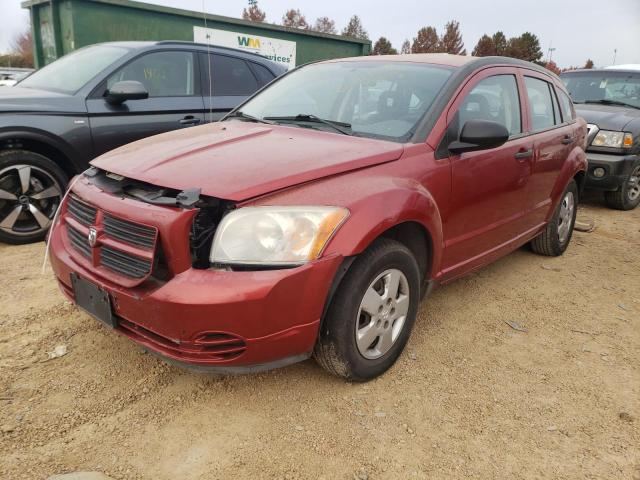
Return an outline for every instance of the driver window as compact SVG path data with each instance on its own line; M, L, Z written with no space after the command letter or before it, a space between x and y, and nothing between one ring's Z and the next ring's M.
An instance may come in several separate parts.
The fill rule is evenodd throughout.
M500 123L506 127L511 136L522 133L520 104L516 79L514 75L505 74L488 77L480 81L466 97L459 110L459 135L465 123L470 120L488 120Z
M110 77L107 81L107 90L114 84L120 81L130 80L137 81L143 84L151 97L165 97L188 96L194 95L194 82L193 53L184 51L166 51L147 54L132 61Z

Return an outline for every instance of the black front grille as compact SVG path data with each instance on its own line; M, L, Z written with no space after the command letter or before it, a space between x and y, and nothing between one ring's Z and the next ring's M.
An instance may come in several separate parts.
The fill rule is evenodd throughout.
M156 229L114 217L105 213L104 218L104 232L108 235L123 241L127 243L137 245L149 249L154 248L156 237Z
M151 272L152 266L152 262L148 260L105 246L100 249L100 261L101 265L119 274L132 278L143 278Z
M80 232L68 225L67 226L67 230L69 238L73 247L80 253L84 256L90 258L91 256L91 248L88 242L87 237Z
M67 205L68 212L79 222L87 226L95 224L96 219L97 209L85 203L74 195L70 195Z

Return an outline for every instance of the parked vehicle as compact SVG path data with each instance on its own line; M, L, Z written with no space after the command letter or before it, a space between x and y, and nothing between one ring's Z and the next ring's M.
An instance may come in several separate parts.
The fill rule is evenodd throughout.
M537 254L561 256L570 242L587 163L583 147L587 125L576 117L561 80L541 67L514 59L437 55L400 55L335 60L304 66L284 75L217 124L159 135L118 149L92 161L92 168L76 179L50 237L51 261L60 288L67 297L105 323L151 351L173 361L218 371L237 372L277 367L314 356L327 371L359 382L386 372L399 356L414 325L420 299L436 285L446 284L528 243Z
M34 70L23 68L0 68L0 86L12 86L21 80L27 77Z
M12 243L27 243L42 239L48 229L69 178L87 168L89 160L114 148L151 135L217 120L278 75L284 73L284 68L260 56L231 49L183 42L162 42L107 43L80 49L44 67L13 87L0 87L0 241Z
M586 151L589 165L586 184L586 188L604 191L605 199L609 207L621 210L632 210L640 204L640 68L629 65L624 68L620 67L597 70L579 70L562 73L562 78L576 106L577 114L588 122L588 134Z

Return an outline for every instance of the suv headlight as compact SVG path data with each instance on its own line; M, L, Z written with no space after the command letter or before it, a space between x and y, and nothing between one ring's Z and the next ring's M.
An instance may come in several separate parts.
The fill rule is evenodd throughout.
M217 228L210 254L210 262L220 264L281 265L299 265L318 258L328 241L350 213L345 208L322 206L279 207L271 206L264 207L244 207L227 214Z
M596 135L591 144L591 145L596 146L616 148L630 148L633 144L633 137L631 133L614 131L600 130Z

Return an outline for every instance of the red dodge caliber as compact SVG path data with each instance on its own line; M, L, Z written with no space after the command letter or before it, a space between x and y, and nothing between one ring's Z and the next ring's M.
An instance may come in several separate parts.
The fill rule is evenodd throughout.
M335 60L304 66L276 80L218 123L159 135L120 148L93 160L91 168L75 179L50 236L51 262L61 289L68 298L116 331L169 360L214 371L241 372L278 367L314 356L320 365L332 373L360 382L385 372L401 354L413 327L421 298L433 288L475 270L527 243L537 254L561 256L570 242L586 165L583 148L586 131L558 77L534 64L501 57L476 58L447 55L401 55Z

